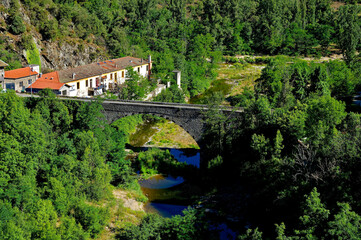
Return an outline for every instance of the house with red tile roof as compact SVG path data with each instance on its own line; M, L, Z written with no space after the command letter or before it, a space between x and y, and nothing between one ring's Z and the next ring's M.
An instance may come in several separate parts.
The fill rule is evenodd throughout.
M59 76L58 72L53 72L45 74L41 74L39 78L32 84L26 88L26 92L31 93L37 93L42 90L48 88L52 90L56 94L60 94L65 93L62 95L66 95L66 92L62 92L64 91L68 91L70 90L70 86L66 84L59 81Z
M112 89L117 85L124 84L127 74L127 68L131 67L140 75L144 77L149 77L151 73L152 64L150 56L148 60L126 56L128 57L124 57L90 64L64 70L58 71L59 78L59 82L68 84L71 88L66 95L71 96L77 96L81 97L97 95L101 94L105 90Z
M5 71L4 81L3 84L3 88L8 90L23 91L31 84L36 80L39 73L39 66L37 65L30 65L30 66L18 69L13 70Z
M147 60L131 57L126 57L99 62L68 69L58 71L43 75L33 84L26 89L27 93L31 91L36 92L46 88L52 89L56 93L62 95L84 97L98 95L102 94L104 90L112 89L117 85L124 84L127 74L127 68L131 67L140 75L144 77L149 77L151 73L152 62L151 61L151 57Z

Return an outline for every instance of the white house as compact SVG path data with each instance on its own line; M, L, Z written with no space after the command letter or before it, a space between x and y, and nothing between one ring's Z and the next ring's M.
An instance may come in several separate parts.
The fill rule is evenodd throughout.
M61 92L62 95L83 97L97 95L102 93L102 90L112 89L117 84L123 84L125 81L127 73L127 68L131 67L142 76L149 77L151 73L152 64L151 57L147 60L131 57L126 57L95 63L64 70L58 71L59 81L60 83L64 83L71 88Z

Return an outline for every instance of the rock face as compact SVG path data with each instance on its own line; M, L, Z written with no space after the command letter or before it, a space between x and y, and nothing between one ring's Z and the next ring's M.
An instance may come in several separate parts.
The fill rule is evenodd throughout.
M11 7L10 6L11 0L2 0L2 5L3 5L7 8Z
M40 54L41 65L43 72L47 72L57 70L61 70L78 66L109 59L109 56L106 48L95 44L89 43L83 39L66 37L68 38L52 41L45 41L40 33L36 31L35 27L31 25L31 20L22 6L20 8L20 14L24 22L27 26L27 34L30 34L35 42ZM4 11L0 11L0 35L12 49L18 54L23 66L29 64L24 53L26 49L24 49L21 43L21 35L13 35L7 31L7 18L10 16ZM0 3L0 10L2 6L9 9L11 0L2 0Z
M101 61L107 59L106 50L99 47L95 45L87 44L74 40L69 42L51 42L43 41L39 44L42 50L40 53L40 56L43 69L47 69L60 70L74 67L87 64L94 62Z

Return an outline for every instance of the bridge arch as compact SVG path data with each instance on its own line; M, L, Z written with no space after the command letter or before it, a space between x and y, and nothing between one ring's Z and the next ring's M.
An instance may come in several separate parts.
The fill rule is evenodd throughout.
M151 103L145 103L139 104L132 102L132 104L117 104L105 102L102 103L104 110L104 114L109 124L110 124L119 119L125 117L138 114L146 114L161 117L171 121L183 128L197 143L200 148L202 148L202 137L204 129L203 115L200 108L192 108L187 106L183 107L182 105L178 107L163 104Z

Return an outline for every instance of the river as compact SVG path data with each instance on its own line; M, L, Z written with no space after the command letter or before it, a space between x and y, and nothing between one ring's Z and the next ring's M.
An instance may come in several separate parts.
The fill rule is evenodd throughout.
M140 180L139 183L143 192L149 200L145 206L147 212L157 213L164 217L170 217L181 214L191 203L190 195L197 191L198 186L189 186L182 176L159 175L160 174L144 180ZM199 167L200 161L200 155L199 150L193 149L166 149L180 162L186 162L187 164ZM141 148L144 152L147 148ZM183 191L187 188L187 192Z
M164 217L169 218L176 215L182 215L183 211L194 204L194 196L198 196L202 192L200 187L195 184L195 181L188 181L181 176L172 176L163 174L159 174L144 180L139 180L139 183L143 192L147 196L148 201L145 205L146 212L151 213L156 213ZM155 123L154 121L148 121L137 127L137 132L130 136L130 148L134 151L139 152L148 150L147 143L158 130L154 127ZM171 148L161 148L159 149L167 150L172 154L174 158L180 162L184 162L191 166L198 168L200 167L200 150L192 148L181 149ZM210 229L219 231L219 239L236 239L236 233L227 227L226 223L215 223L209 227Z

